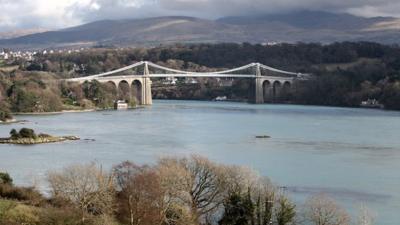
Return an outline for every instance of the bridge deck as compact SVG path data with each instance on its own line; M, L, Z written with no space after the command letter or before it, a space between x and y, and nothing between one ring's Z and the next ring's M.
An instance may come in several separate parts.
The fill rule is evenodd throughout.
M247 75L243 74L212 74L206 73L202 74L196 73L194 74L161 74L139 75L126 75L112 76L94 77L88 76L90 77L84 77L68 79L68 81L84 81L93 79L100 80L120 79L149 78L166 78L170 77L179 78L258 78L280 80L292 80L296 77L266 76Z
M210 78L257 78L261 77L265 79L273 79L285 81L286 80L292 80L296 78L302 79L306 74L297 73L285 71L266 66L259 63L253 63L240 67L228 70L213 72L195 72L183 71L169 68L155 64L151 62L143 61L115 70L99 74L86 77L67 79L67 81L78 81L95 80L93 79L102 80L106 79L141 78L161 78L176 77L174 78L186 77L201 78L199 77ZM144 66L144 70L143 75L116 75L120 73L140 66ZM278 73L282 76L261 76L261 71L262 69L277 73ZM164 72L166 71L166 73L150 73L149 67L155 68ZM243 74L243 70L254 69L254 74ZM233 73L237 72L237 74Z

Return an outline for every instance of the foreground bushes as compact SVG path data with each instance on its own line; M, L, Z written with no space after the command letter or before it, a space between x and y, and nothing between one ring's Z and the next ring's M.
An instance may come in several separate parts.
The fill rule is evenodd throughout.
M33 188L29 187L17 187L10 185L6 184L2 184L1 186L0 184L0 197L2 198L15 200L27 203L31 205L41 205L45 200L43 196Z
M218 164L198 156L192 156L184 158L162 158L153 166L139 165L129 162L124 162L116 166L110 171L104 171L101 166L94 164L68 166L63 170L49 173L48 179L51 187L51 199L46 199L33 189L15 187L10 183L0 185L0 224L65 225L115 225L119 224L134 225L191 225L208 224L231 225L266 225L270 224L279 225L301 224L310 225L350 225L350 218L347 213L330 198L322 195L315 196L309 199L304 206L297 208L289 198L276 186L272 184L269 180L248 168ZM363 211L359 225L372 225L373 217L367 211Z

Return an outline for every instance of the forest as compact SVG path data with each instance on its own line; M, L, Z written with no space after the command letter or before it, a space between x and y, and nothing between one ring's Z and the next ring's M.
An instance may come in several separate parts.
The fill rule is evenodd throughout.
M115 92L109 86L95 82L89 82L83 85L57 82L61 78L81 77L120 68L138 61L146 60L173 68L192 71L212 71L236 67L254 62L258 62L276 68L286 70L312 74L312 78L306 82L301 82L297 88L275 103L284 103L318 105L352 107L359 107L361 102L370 99L376 99L387 109L400 110L400 47L396 45L391 46L374 43L364 42L353 43L348 42L325 45L300 43L292 44L281 44L266 46L261 45L224 43L218 44L203 44L160 46L152 48L94 48L86 50L48 54L38 53L33 60L10 59L0 64L0 92L1 108L0 117L4 118L8 117L10 112L39 112L58 111L62 109L101 108L110 107L117 96ZM245 100L249 98L249 90L252 83L248 80L235 80L231 86L219 86L214 79L200 79L198 83L187 85L183 81L172 87L165 87L155 85L153 95L157 98L196 99L212 99L221 95L225 95L234 100Z

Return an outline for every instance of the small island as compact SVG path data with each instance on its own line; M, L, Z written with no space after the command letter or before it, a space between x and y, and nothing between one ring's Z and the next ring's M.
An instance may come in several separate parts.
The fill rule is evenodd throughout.
M39 144L50 143L61 142L69 140L79 140L81 139L75 136L65 136L59 137L53 136L46 134L41 134L37 135L34 130L27 128L22 128L19 132L13 128L10 132L10 137L6 138L0 138L0 144L7 144L28 145Z

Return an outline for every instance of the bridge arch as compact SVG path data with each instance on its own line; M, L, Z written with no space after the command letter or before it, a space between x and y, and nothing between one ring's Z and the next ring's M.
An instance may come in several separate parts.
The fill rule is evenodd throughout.
M118 87L116 83L117 82L115 82L111 80L104 83L104 84L106 87L107 91L112 93L113 95L117 95L118 91Z
M273 90L271 82L269 80L265 80L262 85L263 89L263 98L264 102L271 102L273 99L272 92L272 88Z
M142 82L136 79L132 81L131 87L131 91L132 101L136 102L134 103L138 105L139 105L143 104L142 100L143 86Z
M119 100L124 100L129 102L131 99L130 97L131 93L130 86L129 82L125 80L120 80L118 84L118 96Z
M285 87L285 86L290 88L292 85L293 84L289 81L286 81L283 83L283 87Z
M277 80L273 82L272 92L273 100L274 101L278 100L281 94L282 85L281 81Z
M290 95L291 95L292 86L292 82L288 81L285 81L283 84L281 94L281 100L284 101L289 101L291 97Z

